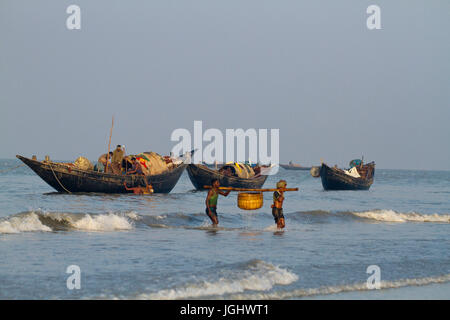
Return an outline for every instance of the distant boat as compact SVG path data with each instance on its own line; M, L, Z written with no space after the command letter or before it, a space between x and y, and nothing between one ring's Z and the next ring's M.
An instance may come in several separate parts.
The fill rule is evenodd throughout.
M320 169L320 176L324 190L368 190L373 183L375 170L375 163L372 162L365 165L361 164L353 167L349 170L345 170L334 167L330 167L323 163Z
M129 193L124 187L124 181L130 187L136 187L142 185L144 179L146 179L148 184L151 184L155 193L168 193L173 189L187 165L183 163L176 165L171 169L160 174L143 176L133 175L127 175L107 173L90 170L83 170L73 167L66 163L62 163L49 161L39 161L18 155L16 157L26 164L29 167L40 177L53 188L60 192L73 193L79 192L112 193Z
M248 178L244 178L237 176L232 175L232 176L223 173L219 170L215 170L208 167L204 165L189 164L187 168L188 175L192 183L197 190L203 190L205 185L211 185L211 181L214 179L218 179L222 187L250 188L261 188L265 182L268 176L267 175L257 174L255 176Z
M290 161L289 164L280 164L281 167L287 170L309 170L312 168L310 167L305 167L298 164L295 164Z

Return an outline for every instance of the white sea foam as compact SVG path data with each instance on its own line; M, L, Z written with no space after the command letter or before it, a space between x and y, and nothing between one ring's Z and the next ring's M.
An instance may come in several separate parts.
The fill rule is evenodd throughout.
M133 228L132 224L125 216L121 216L111 213L109 214L91 215L87 214L82 218L74 222L73 222L72 226L77 229L81 230L96 231L106 231L125 230L129 230Z
M15 233L35 231L42 231L47 232L53 230L47 226L42 224L37 214L33 212L30 213L14 216L0 222L0 233Z
M130 219L138 220L138 215L134 216L113 214L114 213L96 215L52 212L45 212L38 210L11 216L0 220L0 233L15 233L35 231L44 231L48 232L54 230L75 229L87 231L105 231L128 230L133 228L133 224Z
M222 277L214 281L204 281L188 284L178 288L161 290L155 293L146 294L142 294L137 297L139 299L185 299L209 296L220 296L226 294L240 293L248 290L257 291L267 291L273 288L274 285L287 285L298 280L298 276L287 270L259 260L246 269L238 273L238 277Z
M127 213L124 215L131 219L135 221L137 221L142 220L142 216L141 216L135 212L133 211Z
M352 212L353 215L363 218L387 222L431 222L450 223L450 215L446 214L430 214L408 213L402 213L396 212L392 210L372 210L374 211L356 212Z
M264 231L268 231L272 232L277 231L281 231L284 229L279 229L276 224L273 224L263 229Z
M289 291L282 291L267 293L241 294L236 294L231 296L230 299L263 300L288 299L299 298L311 296L336 294L344 292L361 291L367 291L369 290L366 283L358 283L354 284L335 286L330 286L306 289L300 289ZM390 289L411 286L422 286L432 284L450 282L450 274L440 276L422 278L404 279L393 281L381 281L380 285L380 289Z

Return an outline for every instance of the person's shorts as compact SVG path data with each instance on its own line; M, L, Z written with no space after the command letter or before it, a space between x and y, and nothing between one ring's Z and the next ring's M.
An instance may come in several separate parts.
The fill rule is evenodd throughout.
M272 214L276 223L278 223L278 221L280 218L284 218L283 211L283 210L284 209L280 208L273 207L272 210Z
M102 164L104 163L98 162L97 161L96 169L97 169L96 171L94 167L94 169L95 171L104 172L105 168L106 167Z
M211 212L216 218L217 216L216 207L210 207ZM209 211L207 207L205 211L208 216L209 216Z

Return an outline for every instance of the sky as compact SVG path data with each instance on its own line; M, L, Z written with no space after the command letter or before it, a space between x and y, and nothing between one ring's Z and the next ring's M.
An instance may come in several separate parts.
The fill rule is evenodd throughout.
M204 129L280 129L280 162L285 163L291 160L304 165L317 165L321 159L332 165L346 166L351 159L363 157L367 161L375 161L378 168L450 170L449 126L450 112L450 1L312 0L150 0L146 1L90 0L0 0L0 158L12 158L17 154L67 160L82 156L94 160L107 151L112 115L115 119L111 145L124 144L128 154L151 150L167 155L176 143L169 139L174 129L183 128L193 131L194 120L202 120ZM77 4L81 10L81 30L70 30L66 28L67 6ZM369 30L366 25L368 5L377 4L381 10L381 30Z

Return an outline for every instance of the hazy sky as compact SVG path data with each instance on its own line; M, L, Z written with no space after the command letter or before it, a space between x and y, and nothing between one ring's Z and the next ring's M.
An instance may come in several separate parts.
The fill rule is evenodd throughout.
M115 117L112 145L125 144L129 154L150 150L167 154L175 144L169 138L175 128L193 129L193 120L202 120L204 128L280 128L280 162L292 160L307 165L319 163L321 157L330 164L347 165L348 161L363 154L366 160L374 160L379 168L450 169L449 127L450 107L450 1L372 0L337 1L263 0L133 0L125 1L99 0L47 1L0 0L0 158L12 158L17 154L70 160L82 155L94 160L107 149L111 117ZM71 3L81 7L81 30L68 30L66 9ZM381 30L368 30L366 9L371 3L381 7Z

